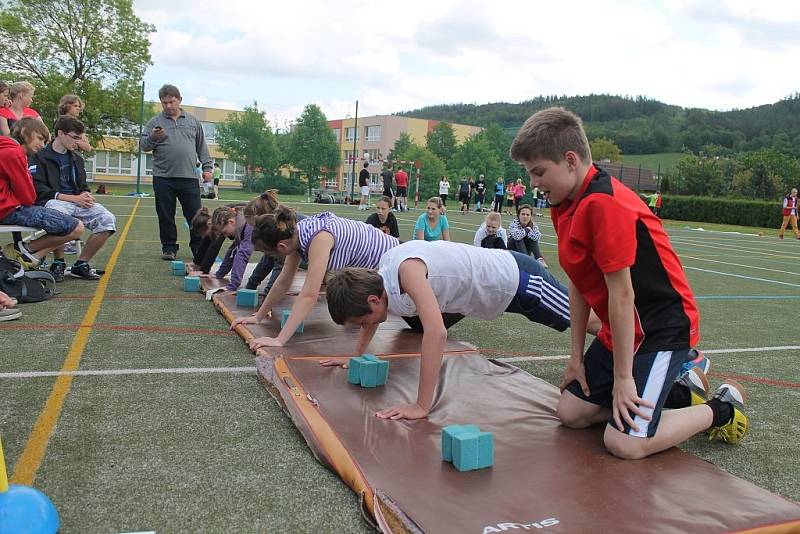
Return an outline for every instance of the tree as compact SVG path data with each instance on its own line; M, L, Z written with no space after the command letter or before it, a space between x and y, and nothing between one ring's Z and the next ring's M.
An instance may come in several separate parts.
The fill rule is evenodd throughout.
M612 163L619 163L622 159L622 153L619 147L611 140L604 137L600 137L590 142L590 148L593 160L598 161L608 160Z
M223 152L232 159L244 163L247 174L262 172L267 175L274 176L277 172L281 159L276 142L275 136L266 120L264 112L259 110L257 102L250 106L246 106L242 113L231 113L226 120L217 125L216 136L217 143Z
M326 116L316 104L310 104L305 107L292 132L289 162L306 176L308 183L308 197L311 198L312 188L318 185L320 176L327 170L333 170L339 166L341 159L338 145L334 134L328 125Z
M401 134L401 138L396 142L393 150L394 156L393 161L411 161L420 163L419 175L420 179L419 186L420 197L423 201L430 197L437 195L439 178L446 173L446 168L443 162L429 149L412 142L407 134ZM408 172L410 181L409 186L409 197L414 196L416 191L416 169L411 165L402 165ZM403 150L397 152L398 144Z
M504 168L497 157L489 143L485 138L479 134L470 137L463 144L459 146L451 162L451 168L457 172L458 176L469 176L476 177L483 174L490 183L500 176L504 176Z
M509 152L513 138L508 134L496 123L492 123L476 135L480 138L485 139L503 169L498 175L492 177L493 181L497 176L514 177L524 174L520 164L511 159Z
M451 125L445 122L439 122L432 130L426 134L426 147L447 166L455 151L457 143L454 131Z
M397 155L399 154L404 154L409 151L413 144L414 144L410 136L407 132L402 132L395 142L393 148L389 151L388 160L393 161L400 161L404 159Z
M36 87L36 107L46 124L52 125L57 117L57 104L61 96L68 93L78 94L88 106L83 118L96 138L107 129L129 128L139 121L140 83L146 68L151 62L148 35L156 31L154 26L143 22L133 13L132 0L10 0L4 3L0 18L0 51L6 78L27 79Z

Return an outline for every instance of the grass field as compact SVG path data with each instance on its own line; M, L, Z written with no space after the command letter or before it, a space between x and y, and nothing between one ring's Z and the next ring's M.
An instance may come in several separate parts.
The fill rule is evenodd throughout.
M626 165L642 165L642 167L657 172L660 166L662 172L675 167L678 161L684 154L679 153L668 153L623 155L623 163Z
M23 319L0 324L0 428L12 481L35 485L51 497L61 513L62 533L127 532L369 532L360 515L356 496L335 476L317 463L298 432L256 380L251 352L201 296L182 292L182 278L171 276L160 255L153 198L103 197L104 204L117 214L119 230L94 264L109 269L104 283L70 279L59 285L60 295L49 302L23 305ZM673 244L681 256L701 309L702 347L712 359L712 385L731 375L747 386L752 430L740 446L729 446L697 435L682 448L756 484L795 500L800 499L800 428L794 415L800 403L797 326L800 297L800 242L752 235L757 230L722 228L715 225L666 222ZM555 384L560 381L564 360L535 358L567 355L570 337L533 324L518 316L508 315L492 323L466 319L451 329L451 335L482 347L492 358L523 357L516 365ZM556 277L566 280L557 264L555 235L548 219L539 219L544 253ZM470 243L481 216L450 214L453 239ZM402 236L408 239L419 211L399 215ZM360 220L365 216L353 207L333 206L335 212ZM182 248L179 257L187 261L187 229L179 220ZM315 213L329 206L297 205L305 213ZM79 374L54 376L60 370L77 370Z

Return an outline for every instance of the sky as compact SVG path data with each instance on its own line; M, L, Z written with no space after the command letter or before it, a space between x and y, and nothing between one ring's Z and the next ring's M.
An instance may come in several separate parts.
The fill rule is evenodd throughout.
M255 101L275 127L283 127L312 102L320 106L330 120L355 115L355 100L359 100L359 117L410 110L428 105L461 103L520 102L541 95L607 94L649 97L668 104L718 110L740 109L772 103L800 91L800 37L800 2L769 0L582 1L438 0L381 1L377 0L298 0L281 2L258 0L133 0L135 14L158 29L151 37L152 64L145 75L146 98L157 101L157 90L164 82L179 86L186 104L239 110Z

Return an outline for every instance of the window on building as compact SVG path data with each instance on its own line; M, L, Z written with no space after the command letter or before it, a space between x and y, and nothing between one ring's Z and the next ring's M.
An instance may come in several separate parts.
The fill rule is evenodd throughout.
M333 128L331 129L334 135L336 142L339 143L340 141L341 130L338 128Z
M380 175L377 173L370 173L370 187L372 190L379 189L383 190L382 180L381 182Z
M381 125L375 125L373 126L365 126L365 137L366 141L379 141L381 136Z
M365 154L367 154L369 162L374 164L375 163L379 163L381 158L381 155L379 149L367 149L369 150L365 150Z
M236 162L228 159L216 159L216 161L220 166L222 172L221 179L236 181L242 181L245 174L245 166L241 163Z
M354 139L354 135L356 140L359 139L358 133L356 128L352 127L349 127L345 128L345 140L348 141L353 141Z
M84 160L84 165L87 177L87 181L89 182L93 181L94 177L94 157L89 157Z
M94 172L98 173L113 174L128 175L132 174L132 155L128 153L104 151L97 151L95 157Z
M324 187L328 189L338 189L338 176L335 174L330 174L325 177L324 183Z
M216 123L202 121L201 124L203 129L204 135L206 142L213 143L215 142L216 127Z
M145 154L145 164L144 175L147 176L152 176L153 174L153 155L148 153L149 154Z

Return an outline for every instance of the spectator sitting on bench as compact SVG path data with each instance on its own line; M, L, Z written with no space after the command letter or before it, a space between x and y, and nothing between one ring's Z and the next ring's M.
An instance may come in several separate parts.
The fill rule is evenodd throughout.
M79 219L92 233L70 271L70 275L76 278L96 280L101 276L89 266L89 262L112 234L116 231L116 220L112 213L96 201L87 185L84 161L77 151L78 144L81 140L85 130L84 124L77 118L65 115L58 119L55 126L56 132L54 140L31 158L31 169L37 196L36 203L45 207ZM50 270L56 281L63 280L65 268L64 251L62 246L53 250L55 258Z
M27 268L37 267L49 251L71 240L79 238L84 229L83 223L77 219L58 211L35 205L36 192L28 164L27 155L35 153L41 149L50 135L49 131L42 121L34 118L23 118L16 122L11 137L0 137L0 224L31 227L45 230L46 235L25 245L18 243L7 247L5 253L7 257L18 260Z

